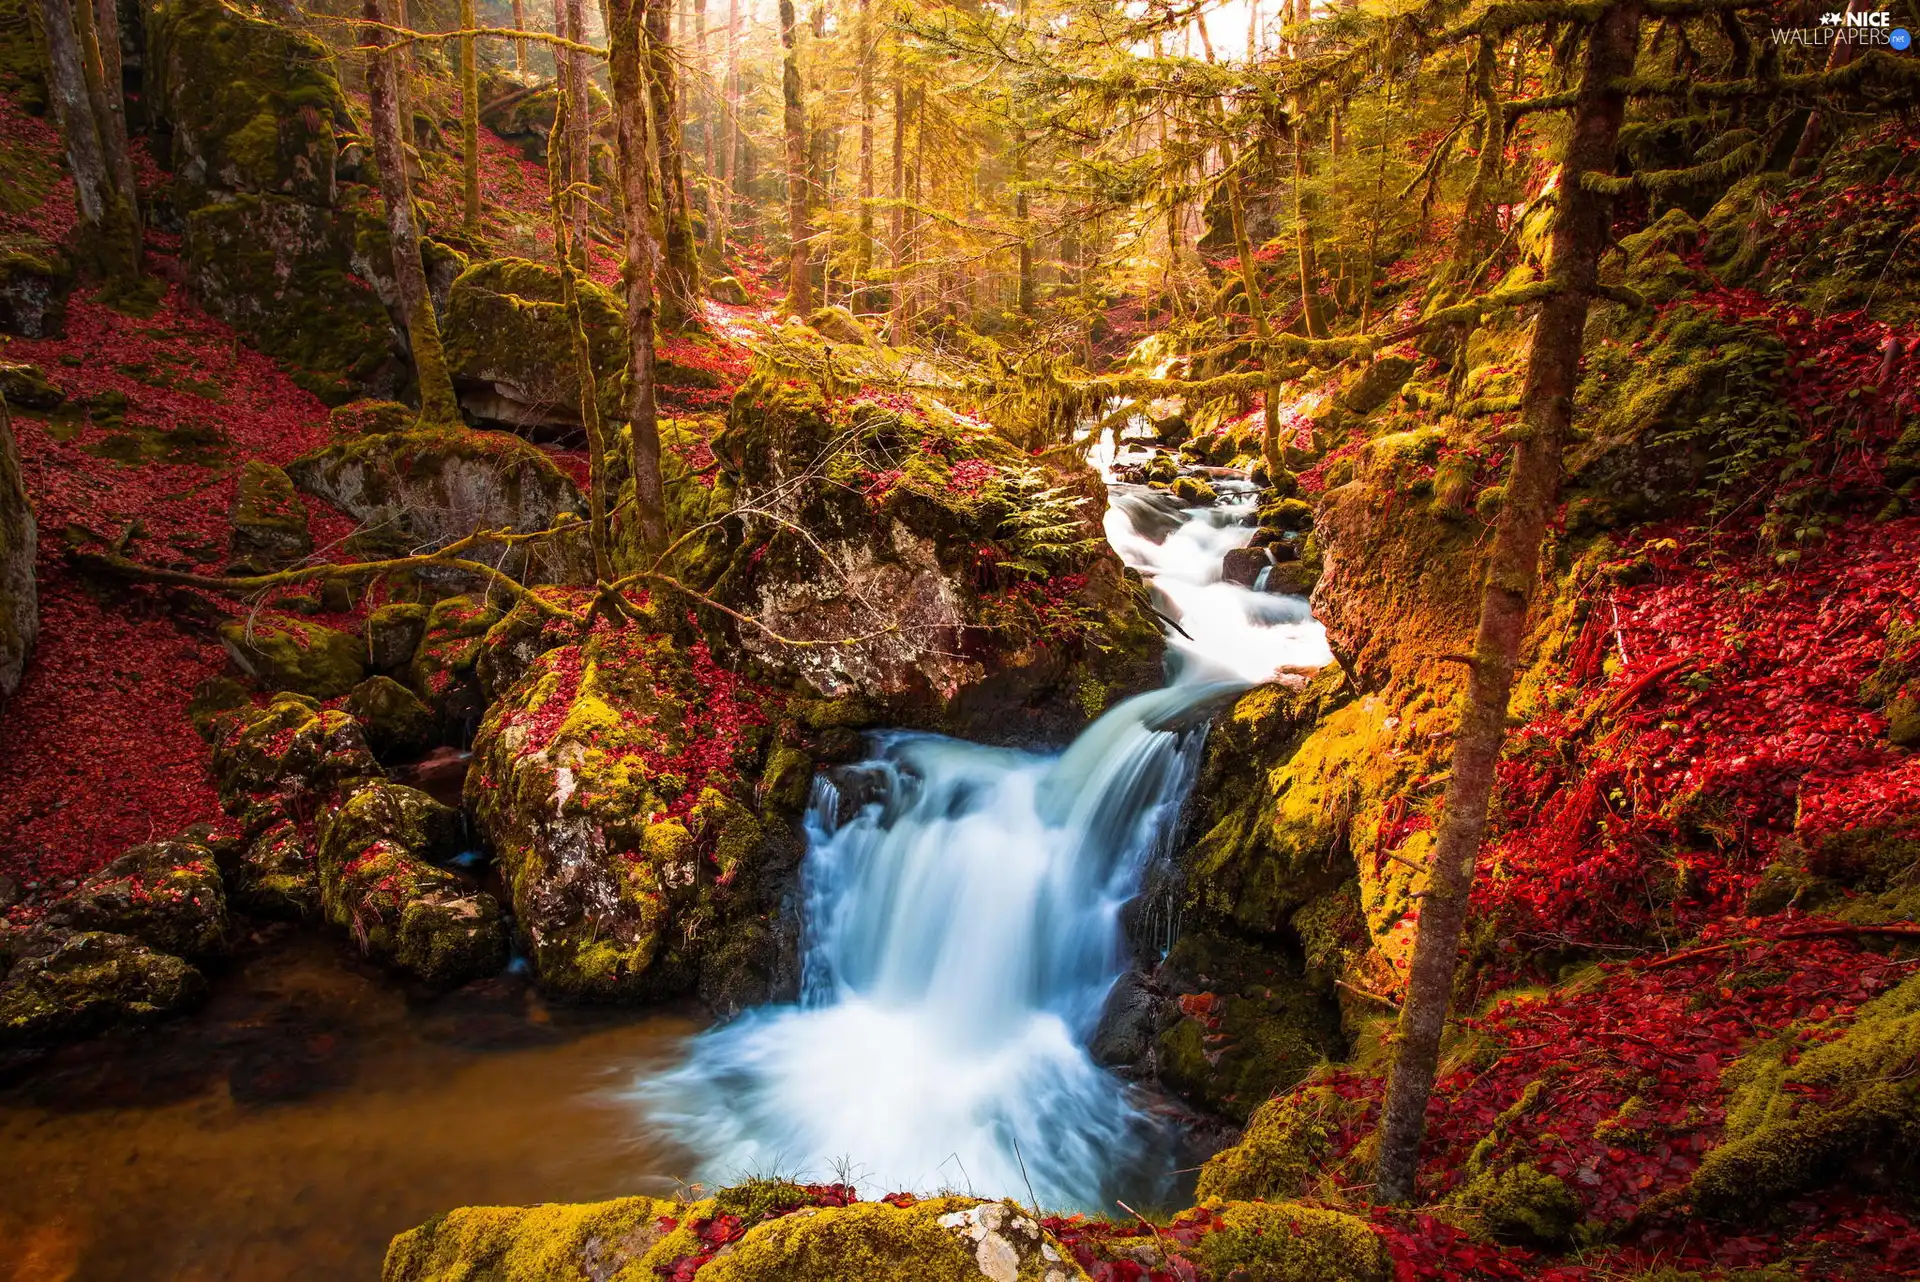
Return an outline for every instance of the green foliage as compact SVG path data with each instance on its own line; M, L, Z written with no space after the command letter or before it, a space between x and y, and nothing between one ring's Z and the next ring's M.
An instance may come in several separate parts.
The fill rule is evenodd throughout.
M1084 512L1090 499L1061 486L1050 484L1049 476L1036 467L1000 466L986 482L982 493L999 511L998 529L1015 555L999 563L1015 573L1038 580L1079 567L1097 547L1101 539L1088 533Z

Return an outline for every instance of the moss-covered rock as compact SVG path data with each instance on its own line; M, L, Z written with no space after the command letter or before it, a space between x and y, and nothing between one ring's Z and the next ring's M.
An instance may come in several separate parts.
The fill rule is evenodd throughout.
M399 602L382 606L369 613L364 629L367 647L367 664L374 672L386 675L407 673L426 630L429 607L421 603Z
M1857 1163L1868 1162L1913 1176L1913 1154L1920 1143L1920 1077L1911 1070L1920 1050L1920 975L1860 1007L1849 1021L1816 1021L1788 1028L1757 1046L1727 1072L1733 1090L1727 1111L1724 1142L1705 1156L1687 1191L1693 1204L1706 1214L1727 1217L1749 1216L1794 1195L1820 1186Z
M898 1207L882 1202L803 1210L768 1222L746 1236L734 1252L707 1265L701 1272L713 1282L893 1282L907 1276L931 1282L1074 1282L1086 1276L1031 1217L1010 1203L975 1203L972 1199L944 1198Z
M22 933L25 937L8 943L4 981L0 981L0 1047L42 1045L96 1034L117 1026L145 1023L195 1005L207 991L202 975L182 959L158 952L128 937L108 933L43 927Z
M646 1276L638 1271L657 1243L671 1232L686 1209L683 1204L642 1197L630 1197L602 1203L524 1207L461 1207L392 1239L382 1270L382 1282L576 1282L581 1278L613 1279Z
M329 922L348 931L363 953L381 960L436 988L446 988L499 972L508 958L508 935L496 901L429 861L456 853L459 835L458 814L420 791L381 781L357 788L321 820L317 853L322 907Z
M870 329L844 306L832 305L815 309L807 318L807 325L824 338L835 344L875 347L879 346L878 340Z
M734 306L748 306L752 300L745 287L736 276L728 275L707 280L705 286L708 296L719 302Z
M257 683L269 689L290 691L325 700L344 694L363 679L362 643L351 635L315 623L276 615L261 614L230 619L219 627L221 643L237 666Z
M49 910L46 920L55 925L127 936L162 952L198 960L218 956L226 951L228 922L224 883L212 851L200 844L181 840L150 843L132 848L86 880Z
M17 690L38 634L39 618L35 571L37 527L6 410L0 407L0 703Z
M344 711L322 711L311 698L283 693L262 709L247 705L209 718L204 732L213 745L213 770L223 807L240 822L243 838L249 841L281 822L306 823L360 782L381 777L382 771L369 750L360 724Z
M476 720L484 706L475 670L487 634L502 619L502 613L479 598L450 597L437 602L428 613L421 639L408 666L411 688L443 719L453 724Z
M269 826L241 848L235 861L230 882L233 902L252 914L280 920L308 920L320 916L320 893L317 864L309 834L293 820L282 819Z
M1364 1219L1339 1212L1291 1203L1231 1202L1209 1206L1217 1217L1216 1227L1199 1239L1192 1252L1208 1278L1261 1282L1384 1282L1393 1275L1392 1262L1385 1244Z
M756 815L748 806L777 703L768 692L747 689L697 647L691 654L667 636L629 627L549 650L533 660L524 677L490 710L480 729L467 785L467 799L501 864L536 978L551 992L599 1000L641 998L694 989L726 1001L763 1000L785 983L790 961L783 929L767 921L799 854L787 814ZM723 947L744 939L762 944L745 957Z
M1352 1106L1330 1089L1310 1087L1284 1093L1261 1104L1249 1119L1239 1142L1213 1155L1201 1169L1195 1193L1197 1199L1281 1201L1306 1195L1332 1148L1332 1138Z
M247 571L266 571L293 564L312 551L307 510L283 469L256 459L249 459L242 465L229 515L231 524L230 555L235 564Z
M1449 1199L1473 1211L1488 1234L1499 1239L1537 1247L1559 1247L1570 1241L1584 1214L1579 1198L1558 1176L1547 1174L1526 1162L1480 1171Z
M334 71L332 54L322 42L287 25L209 0L165 0L146 8L147 104L171 133L171 166L187 209L199 206L208 190L283 194L320 207L334 203L338 134L354 127Z
M329 413L329 433L333 440L408 430L418 422L419 411L401 402L381 399L360 399L333 408Z
M389 761L419 754L433 745L437 736L437 722L433 712L408 688L386 676L374 676L354 687L342 706L364 726L368 744L378 759Z
M332 405L348 401L372 387L395 391L405 379L400 338L374 283L390 275L380 264L388 252L383 227L362 212L318 206L285 196L242 194L194 208L186 214L182 253L191 289L208 310L243 333L258 349L283 361L294 381Z
M48 379L40 366L0 361L0 397L10 409L51 410L58 408L66 398L64 391Z
M583 422L571 324L561 300L560 275L555 267L516 257L475 262L453 281L443 328L449 368L465 408L476 417L520 428L580 428ZM603 420L618 418L627 356L624 306L609 289L583 278L577 282Z
M1211 506L1217 499L1217 494L1211 485L1201 477L1183 476L1173 482L1171 492L1176 499L1189 506Z
M384 533L400 547L445 544L480 530L543 531L585 511L577 486L544 451L510 434L453 428L420 428L345 439L294 461L286 469L298 487L346 511L369 532ZM544 583L569 583L586 575L583 525L580 536L520 546L505 556L504 568Z
M74 280L73 268L64 255L0 249L0 331L30 338L58 337L64 330L67 297Z

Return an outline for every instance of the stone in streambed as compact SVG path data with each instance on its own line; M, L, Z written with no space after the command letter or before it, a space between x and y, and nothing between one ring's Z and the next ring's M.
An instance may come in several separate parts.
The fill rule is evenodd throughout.
M478 598L452 597L437 602L430 611L408 670L411 688L444 722L476 721L485 705L474 670L485 638L502 613Z
M10 931L0 936L0 1047L34 1047L93 1035L118 1026L144 1023L186 1009L205 997L206 985L200 973L184 960L155 950L126 936L98 931L80 931L43 925L27 931Z
M278 821L241 848L231 878L233 901L250 913L279 920L306 920L319 916L320 900L317 866L311 842L299 825L289 820Z
M99 931L128 936L157 950L199 960L226 952L228 920L224 883L212 850L193 842L174 840L135 846L87 879L79 888L53 905L46 918L48 924L84 931Z
M345 712L320 709L311 698L283 692L262 709L247 705L208 717L203 733L213 745L213 771L223 807L241 823L242 837L250 840L282 820L306 822L362 781L379 778L383 772L367 746L361 725Z
M1261 570L1271 567L1273 563L1271 556L1264 547L1246 547L1229 550L1223 559L1222 578L1225 582L1251 588L1255 586Z

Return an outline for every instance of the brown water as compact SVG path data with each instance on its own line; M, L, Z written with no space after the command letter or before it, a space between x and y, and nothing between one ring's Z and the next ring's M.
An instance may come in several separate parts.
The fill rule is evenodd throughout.
M687 1158L641 1135L634 1109L614 1096L650 1067L667 1064L697 1023L686 1016L618 1017L547 1009L523 984L502 980L431 1001L411 1000L319 938L285 931L217 983L212 1001L198 1014L127 1042L82 1047L14 1074L0 1093L0 1282L195 1282L375 1279L390 1235L455 1206L580 1200L672 1191Z

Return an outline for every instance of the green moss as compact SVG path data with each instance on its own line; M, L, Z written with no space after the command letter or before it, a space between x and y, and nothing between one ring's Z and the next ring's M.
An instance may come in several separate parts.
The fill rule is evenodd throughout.
M418 420L418 412L399 401L362 399L338 406L329 412L329 434L337 439L402 431L412 428Z
M1343 1213L1290 1203L1228 1202L1214 1207L1222 1220L1218 1228L1199 1239L1193 1253L1210 1278L1244 1277L1247 1282L1383 1282L1391 1276L1391 1262L1385 1245L1364 1220Z
M211 850L188 841L163 841L136 846L119 856L48 910L50 924L127 936L162 952L197 959L214 957L226 952L228 919L224 883Z
M702 1282L896 1282L907 1277L922 1282L978 1282L984 1276L1040 1282L1050 1275L1062 1282L1086 1277L1025 1214L1006 1204L945 1197L902 1208L883 1203L858 1203L847 1207L803 1210L764 1224L747 1235L732 1253L715 1259L701 1270ZM995 1273L982 1268L993 1260Z
M576 1282L580 1278L642 1279L641 1262L667 1232L663 1223L686 1213L684 1206L641 1196L591 1204L460 1208L394 1238L385 1257L381 1282Z
M1201 1169L1195 1193L1197 1199L1277 1201L1304 1196L1331 1149L1331 1137L1352 1106L1328 1088L1307 1088L1291 1091L1266 1101L1253 1113L1239 1142L1215 1154Z
M1456 1193L1453 1200L1475 1211L1488 1232L1494 1237L1533 1246L1560 1246L1570 1240L1583 1215L1578 1199L1562 1180L1524 1163L1478 1174Z
M365 627L369 666L375 671L388 674L407 671L426 631L429 609L427 605L411 602L397 602L381 606L369 613Z
M783 744L775 747L770 754L759 785L760 804L785 812L797 812L806 802L812 787L814 764L810 755L801 749Z
M524 259L508 258L476 261L453 281L444 324L448 370L462 389L490 389L506 395L536 418L579 423L580 385L575 366L572 331L562 304L559 273L554 267ZM576 283L604 419L620 418L627 353L624 306L610 290L584 277Z
M378 758L389 760L425 751L436 738L436 721L431 710L406 687L385 676L374 676L354 687L343 707L365 727L367 742Z
M181 959L155 951L124 936L101 932L78 932L42 927L13 960L0 987L0 1048L39 1045L91 1035L120 1024L143 1023L188 1008L203 998L207 987L200 973Z
M1704 1213L1721 1216L1745 1215L1825 1183L1865 1154L1896 1164L1907 1162L1920 1140L1920 1076L1910 1071L1920 1051L1920 976L1915 976L1857 1010L1851 1020L1798 1025L1759 1045L1728 1070L1726 1081L1731 1090L1723 1144L1706 1155L1688 1188L1692 1201Z
M232 878L233 900L248 911L268 918L297 921L318 918L321 909L317 864L310 843L298 823L283 819L262 832L243 849Z
M482 600L465 596L446 598L434 604L428 613L422 637L408 668L413 691L444 716L469 716L477 714L480 706L474 671L486 633L501 619L501 612Z
M250 676L268 689L287 690L327 699L344 694L364 677L361 642L348 634L310 622L263 614L229 620L219 628L220 639L231 657Z
M1175 498L1190 506L1205 506L1213 503L1217 496L1212 486L1202 479L1194 477L1181 477L1173 482L1171 491Z
M254 458L242 464L230 513L232 555L235 562L251 569L270 570L298 561L312 550L306 507L299 498L289 477L282 469Z

